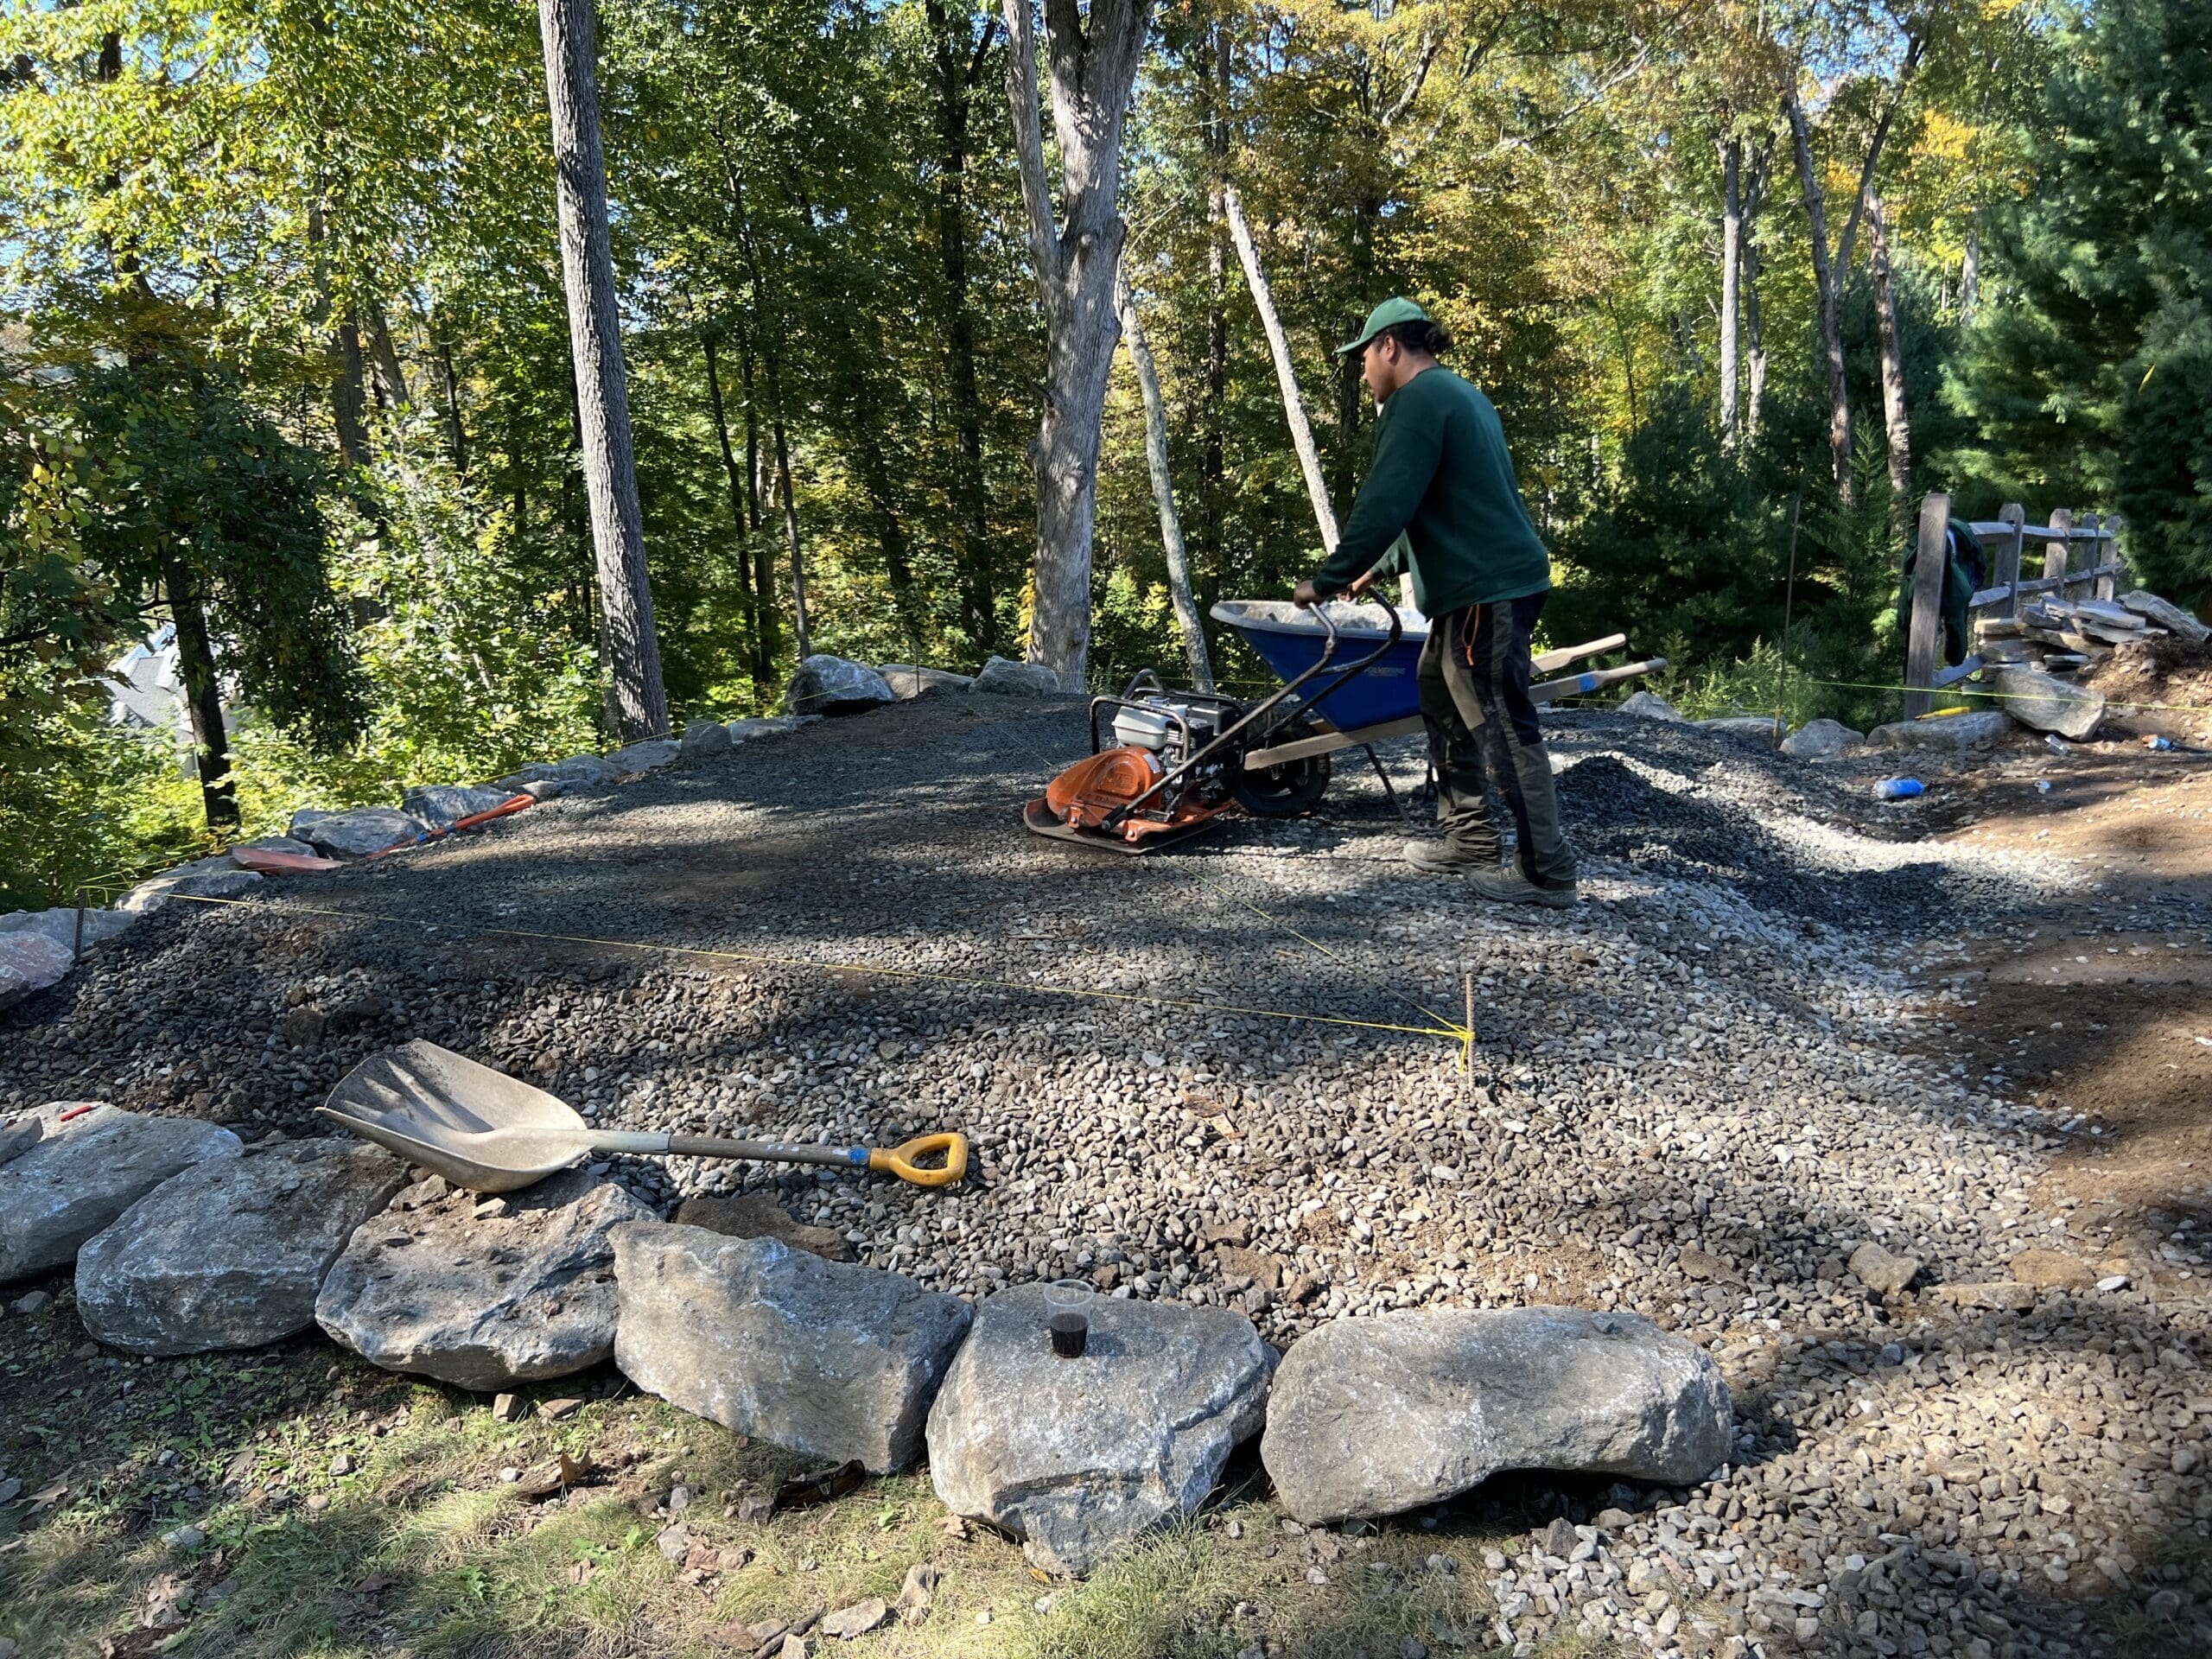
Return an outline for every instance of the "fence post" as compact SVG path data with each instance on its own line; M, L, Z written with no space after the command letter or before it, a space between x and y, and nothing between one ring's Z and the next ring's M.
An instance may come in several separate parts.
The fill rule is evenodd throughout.
M1935 690L1933 681L1939 657L1944 577L1948 561L1947 535L1951 499L1947 493L1932 493L1924 497L1921 505L1910 618L1904 716L1910 721L1926 715L1934 708Z
M2097 534L2090 543L2090 571L2100 574L2106 561L2106 552L2112 541L2107 518L2093 515L2089 521L2096 529ZM2093 599L2108 601L2113 597L2113 579L2110 575L2094 574L2090 592Z
M2010 534L1999 545L1993 584L2007 589L2002 614L2008 618L2017 617L2021 600L2017 591L2024 549L2024 507L2019 503L2007 503L2000 511L1999 518L2010 526Z
M2062 601L2068 597L2065 583L2071 550L2072 510L2055 507L2049 514L2048 523L2058 538L2046 543L2044 547L2043 576L2059 584L2053 591Z
M2107 535L2111 543L2111 559L2119 568L2113 576L2109 591L2102 593L2101 596L2112 597L2133 587L2133 579L2119 540L2126 526L2123 515L2114 512L2107 516L2105 524Z

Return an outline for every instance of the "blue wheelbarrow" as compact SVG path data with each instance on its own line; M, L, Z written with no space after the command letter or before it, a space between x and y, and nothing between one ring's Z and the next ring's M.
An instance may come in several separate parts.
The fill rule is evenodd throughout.
M1211 614L1238 632L1285 683L1258 702L1165 686L1150 670L1138 674L1119 696L1096 696L1090 704L1090 755L1063 771L1023 812L1031 831L1054 840L1132 853L1154 851L1192 837L1232 806L1261 818L1289 817L1310 810L1326 791L1333 753L1355 747L1364 750L1394 804L1396 794L1371 745L1422 730L1415 672L1427 625L1406 626L1395 608L1378 594L1354 603L1371 578L1363 578L1346 598L1302 610L1287 601L1223 601ZM1587 671L1532 686L1532 697L1542 703L1656 671L1666 659L1654 658L1621 667ZM1536 671L1546 674L1626 645L1625 635L1615 635L1535 657Z

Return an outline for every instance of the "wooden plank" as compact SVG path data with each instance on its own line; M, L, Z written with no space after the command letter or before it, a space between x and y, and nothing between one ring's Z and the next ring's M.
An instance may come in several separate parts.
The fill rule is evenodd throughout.
M1946 688L1970 677L1980 671L1984 664L1980 655L1971 655L1958 665L1939 668L1933 677L1934 686L1938 689Z
M1948 493L1932 493L1924 497L1921 505L1910 618L1904 711L1905 720L1917 719L1932 710L1942 628L1941 609L1947 560L1946 536L1951 500Z
M2014 590L2009 584L1976 590L1970 599L1969 607L1973 609L1987 608L2011 601L2014 595Z
M1243 761L1244 770L1255 771L1287 761L1300 760L1359 745L1418 734L1425 728L1422 716L1417 715L1350 732L1332 732L1247 753Z
M1565 667L1573 661L1624 646L1627 642L1627 635L1617 632L1581 645L1560 648L1534 656L1531 660L1532 668L1536 671L1548 673Z

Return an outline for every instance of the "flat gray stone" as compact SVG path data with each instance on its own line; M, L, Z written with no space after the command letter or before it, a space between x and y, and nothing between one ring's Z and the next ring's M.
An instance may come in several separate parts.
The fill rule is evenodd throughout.
M694 721L686 728L679 743L679 757L688 761L697 761L726 752L732 747L728 726L721 721Z
M613 1229L621 1311L615 1341L615 1363L639 1387L725 1427L828 1463L858 1459L874 1473L904 1468L920 1451L925 1413L970 1323L970 1308L962 1299L930 1291L899 1274L824 1261L769 1238L733 1239L692 1227L641 1221Z
M1194 1511L1213 1489L1232 1447L1262 1428L1274 1356L1249 1320L1232 1310L1096 1297L1090 1305L1090 1334L1084 1356L1060 1359L1048 1346L1043 1286L1010 1287L984 1301L927 1420L931 1479L939 1497L954 1512L987 1522L1022 1540L1027 1559L1050 1573L1082 1576L1130 1539Z
M262 875L240 868L227 852L181 865L138 884L117 902L118 909L136 916L152 912L173 897L237 898L250 893L262 883Z
M19 933L37 933L68 949L74 949L79 937L79 913L74 907L58 907L46 910L18 912L0 917L0 938ZM115 909L105 909L88 905L82 915L82 944L88 950L128 931L139 920L137 913Z
M559 766L548 762L530 762L506 775L493 781L491 786L511 791L518 791L524 785L554 780L559 777Z
M873 667L823 652L804 658L785 687L783 702L785 712L795 714L826 714L850 712L898 700L891 687Z
M1699 720L1694 722L1699 728L1754 740L1770 746L1773 744L1778 732L1779 723L1774 717L1758 715L1728 715Z
M1924 1266L1917 1258L1889 1251L1875 1242L1860 1243L1849 1259L1848 1267L1865 1286L1882 1294L1893 1294L1904 1291Z
M1726 1385L1712 1358L1694 1344L1632 1313L1539 1306L1484 1311L1439 1310L1332 1321L1298 1341L1276 1371L1262 1446L1262 1460L1290 1514L1307 1524L1397 1513L1465 1492L1502 1469L1603 1473L1670 1484L1700 1481L1730 1454L1733 1414Z
M728 722L726 728L734 746L757 738L794 731L823 717L817 715L779 715L748 717Z
M735 1237L772 1237L791 1248L835 1261L851 1262L855 1256L850 1243L836 1229L799 1223L765 1192L732 1195L699 1195L683 1200L673 1218L677 1224Z
M1999 711L1981 710L1889 723L1875 728L1866 735L1869 746L1878 748L1958 753L1986 747L2008 734L2012 726L2005 715Z
M2130 612L2145 618L2193 645L2202 645L2212 634L2212 629L2190 613L2156 594L2144 590L2134 590L2119 596L2118 604Z
M975 677L935 668L902 664L887 664L878 671L900 701L908 701L931 695L960 694L973 690Z
M1638 690L1624 699L1618 705L1616 712L1624 715L1677 723L1687 723L1685 718L1670 702L1656 693L1647 690Z
M2105 699L2100 692L2034 668L2007 664L1994 671L1994 690L2005 699L2003 710L2012 719L2036 729L2077 741L2089 737L2104 715Z
M0 1008L5 1008L60 982L74 964L71 949L41 932L24 931L0 937Z
M39 1123L41 1135L26 1151L0 1166L0 1283L65 1266L75 1259L81 1246L155 1188L187 1168L207 1159L236 1157L242 1145L230 1130L191 1118L140 1116L102 1103L64 1123L62 1117L86 1103L58 1102L28 1115Z
M1833 758L1847 752L1852 747L1865 741L1865 734L1827 718L1814 720L1785 738L1780 746L1782 753L1795 759L1815 760Z
M556 779L573 787L589 788L605 786L618 781L619 772L597 755L586 753L569 757L559 763L555 772Z
M610 1230L620 1223L652 1219L653 1211L620 1186L572 1170L506 1198L506 1214L479 1219L474 1195L462 1194L375 1215L357 1228L321 1286L315 1307L315 1319L334 1340L385 1370L429 1376L476 1392L491 1392L582 1371L611 1356L619 1308Z
M978 692L1024 696L1052 697L1071 695L1062 689L1057 674L1047 665L992 656L976 677L972 690Z
M327 813L304 808L294 815L288 834L293 839L308 842L318 852L337 858L361 858L414 839L422 834L423 826L409 814L397 809L371 806Z
M94 1338L131 1353L178 1355L260 1345L311 1327L322 1281L356 1227L379 1211L405 1180L404 1166L381 1148L347 1138L302 1140L194 1165L153 1190L82 1248L77 1262L79 1315Z
M271 835L237 844L229 850L233 861L237 862L237 855L242 851L253 850L278 853L298 856L315 856L316 852L311 844L289 836Z
M444 830L463 818L495 809L512 797L511 791L492 785L413 785L403 796L403 810L429 828Z
M632 777L653 771L671 764L679 757L680 745L674 740L655 739L633 743L610 752L602 758L606 765L621 777Z

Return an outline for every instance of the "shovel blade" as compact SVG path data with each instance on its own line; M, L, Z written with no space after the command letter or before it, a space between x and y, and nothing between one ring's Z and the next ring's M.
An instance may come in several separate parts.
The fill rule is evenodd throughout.
M468 1190L489 1194L518 1190L557 1172L588 1148L590 1130L582 1117L552 1095L436 1046L417 1039L365 1059L334 1087L321 1115Z

